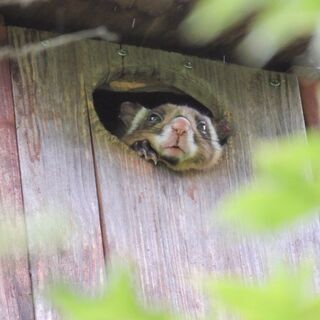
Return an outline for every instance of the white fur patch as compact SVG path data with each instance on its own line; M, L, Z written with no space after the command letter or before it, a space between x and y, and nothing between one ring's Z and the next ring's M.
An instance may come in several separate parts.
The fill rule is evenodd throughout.
M196 154L198 148L194 141L193 137L193 133L190 129L187 133L186 140L187 150L185 150L187 154L188 157L191 157ZM165 126L161 135L155 137L155 139L158 145L160 145L164 144L169 140L171 135L173 134L171 126L171 122L170 124Z
M127 134L129 134L136 130L141 122L145 117L148 113L148 109L141 107L141 108L137 113L133 119L133 120L130 127L127 132Z
M214 149L219 151L222 150L222 147L219 142L218 136L216 130L210 121L208 124L208 126L210 133L211 139L211 143Z

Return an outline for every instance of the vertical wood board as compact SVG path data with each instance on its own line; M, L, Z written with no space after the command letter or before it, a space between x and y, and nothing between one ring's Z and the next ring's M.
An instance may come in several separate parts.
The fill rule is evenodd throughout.
M23 204L17 147L16 140L16 134L11 81L9 62L8 60L0 60L0 150L0 214L1 228L6 223L12 228L10 233L16 231L20 233L16 235L11 234L7 236L12 240L9 247L9 255L4 254L3 247L0 248L2 255L0 258L0 320L17 319L22 319L29 320L33 319L32 288L29 274L28 257L26 243L19 243L19 247L16 246L15 235L26 240L23 208ZM7 29L2 24L0 27L0 43L2 46L7 44Z
M320 130L320 70L314 67L296 66L290 67L290 71L298 77L300 91L303 110L306 127L312 129Z
M58 315L48 302L44 294L48 284L54 281L65 280L84 291L93 294L98 292L104 282L104 258L92 152L84 85L76 58L76 48L73 44L68 46L51 49L37 55L30 55L12 63L14 101L17 123L17 131L24 200L30 253L32 282L34 290L34 304L36 319L59 319ZM17 48L29 42L38 42L49 38L49 34L15 28L10 28L10 43ZM33 226L35 219L40 219L40 223L47 231L58 229L62 238L62 243L57 242L41 244L36 242Z

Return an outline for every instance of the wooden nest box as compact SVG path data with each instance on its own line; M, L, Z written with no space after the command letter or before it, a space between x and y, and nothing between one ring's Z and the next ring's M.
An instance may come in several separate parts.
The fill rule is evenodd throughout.
M259 278L265 274L277 247L277 239L272 245L262 243L238 231L226 229L218 223L218 205L224 198L252 176L252 150L259 139L271 139L305 130L297 79L292 75L252 69L161 51L107 43L102 41L88 40L49 49L39 54L21 57L16 60L1 62L0 153L0 200L11 208L10 215L23 218L27 239L32 238L31 220L40 216L45 222L49 211L53 215L63 213L69 217L73 230L77 230L77 237L66 237L63 244L51 244L49 255L47 245L41 246L34 253L30 245L17 255L15 262L4 261L1 265L0 290L0 319L59 319L53 307L44 299L44 287L52 280L61 278L77 285L87 293L94 293L106 283L105 262L112 263L114 258L118 261L134 264L141 295L151 304L162 303L172 309L196 318L206 313L207 309L203 293L193 287L190 278L201 271L216 273L225 272ZM187 95L207 108L216 116L225 113L230 114L237 132L228 144L224 158L213 170L201 172L175 173L163 167L156 167L131 152L105 129L98 117L94 104L93 93L98 89L102 91L132 93L161 92L183 96ZM45 41L51 36L47 33L12 27L7 29L9 44L18 48L28 43ZM282 255L290 260L298 259L301 250L294 245L298 242L303 245L309 240L304 232L282 239ZM6 217L10 211L0 210L0 215ZM105 100L105 108L114 108Z

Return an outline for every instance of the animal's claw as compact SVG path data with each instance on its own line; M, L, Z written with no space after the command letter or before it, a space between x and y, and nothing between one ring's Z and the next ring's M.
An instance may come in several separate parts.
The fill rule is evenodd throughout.
M132 144L131 148L137 152L139 156L143 157L146 161L152 160L155 165L157 165L158 161L158 156L154 150L153 150L148 141L149 140L144 140L140 141L137 141Z

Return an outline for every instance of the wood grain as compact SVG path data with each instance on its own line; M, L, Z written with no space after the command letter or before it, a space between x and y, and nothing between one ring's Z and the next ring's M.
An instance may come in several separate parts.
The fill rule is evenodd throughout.
M6 223L12 227L11 232L20 232L16 236L26 240L20 175L18 154L17 150L15 121L12 94L12 90L9 61L3 59L0 63L0 160L0 216L1 226ZM33 320L32 288L29 273L27 248L26 243L20 243L20 248L15 241L8 248L9 254L0 256L0 320L17 319ZM0 46L7 45L7 29L3 25L3 20L0 18ZM0 251L4 253L1 249L5 249L1 246Z
M320 244L318 219L293 231L275 236L269 241L248 235L240 230L231 229L220 222L218 206L226 195L238 188L252 177L252 153L255 146L262 139L271 139L305 131L297 81L294 76L255 70L164 52L126 46L128 53L123 59L123 76L140 79L141 73L162 80L164 85L182 90L207 106L217 115L229 112L236 127L237 135L229 142L224 160L211 172L178 174L143 161L105 132L98 120L90 98L89 103L98 182L104 219L107 244L112 263L114 256L118 256L123 263L134 261L144 298L154 304L162 303L196 319L207 313L207 307L201 291L193 288L192 279L203 271L215 273L230 273L252 278L262 278L268 275L269 267L280 260L297 263L309 248L314 251ZM96 49L91 56L92 60L102 61L104 57ZM281 86L275 87L270 84L272 80L278 80ZM192 63L192 70L184 67L186 60ZM90 76L95 79L94 70ZM84 73L91 73L88 68Z
M13 64L13 82L18 140L29 245L35 312L37 319L59 318L44 298L43 291L48 281L59 278L71 280L85 291L94 292L104 282L102 242L109 262L134 263L136 277L142 297L151 304L161 304L196 319L208 312L201 288L195 289L192 284L193 277L205 272L237 274L252 279L266 277L272 264L281 260L296 264L309 252L316 252L320 244L319 220L315 219L294 229L263 239L249 235L239 229L232 229L220 222L219 205L224 197L252 178L252 151L261 138L273 139L282 136L305 131L297 81L294 76L255 70L164 52L126 46L128 53L124 58L118 55L119 46L97 41L83 41L78 44L49 50L40 55L23 58ZM106 87L110 81L116 81L122 77L140 80L141 74L165 85L186 92L212 110L217 117L229 111L237 132L228 145L224 159L216 168L208 172L173 173L164 167L156 167L142 160L105 130L98 118L93 105L92 92L99 86ZM34 250L31 223L34 216L47 217L50 212L57 216L62 212L69 216L72 225L79 233L67 238L61 247L56 244ZM11 43L17 47L26 42L45 39L48 34L13 28L10 32ZM318 261L314 286L320 288L320 269ZM272 80L279 81L280 87L271 86ZM192 62L192 69L184 67L186 61ZM115 107L107 104L107 108Z
M320 130L320 126L320 72L319 70L311 67L294 66L289 70L293 73L298 77L302 104L306 126L307 128Z
M84 293L97 294L104 282L104 260L96 186L87 110L84 88L84 83L77 60L76 46L71 45L49 50L39 55L22 58L12 64L12 70L14 101L17 123L17 132L25 210L29 243L32 282L34 290L34 304L36 319L58 319L59 317L46 298L45 291L50 282L68 281ZM10 32L10 41L13 46L18 47L28 42L40 41L49 38L48 34L34 31L12 28ZM53 229L61 230L57 236L62 236L62 243L56 242L50 243L46 242L47 233L39 242L33 228L35 219L49 232Z

